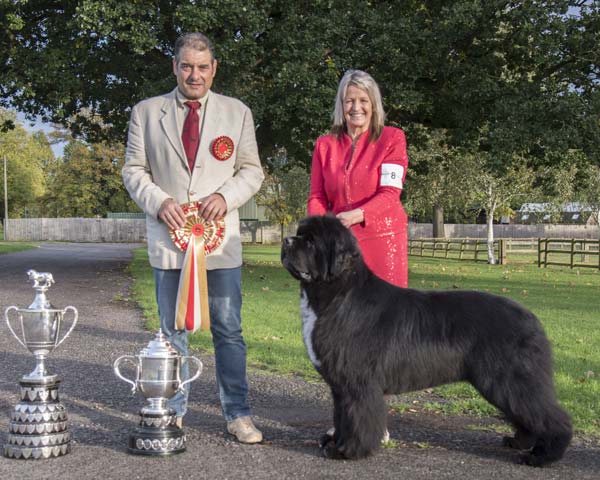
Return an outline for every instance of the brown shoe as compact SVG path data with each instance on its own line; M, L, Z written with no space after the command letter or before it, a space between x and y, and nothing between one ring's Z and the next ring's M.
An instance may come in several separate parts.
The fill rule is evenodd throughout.
M262 433L255 427L250 416L242 416L244 417L239 417L234 420L227 423L227 431L236 437L239 442L249 444L260 443L263 439Z

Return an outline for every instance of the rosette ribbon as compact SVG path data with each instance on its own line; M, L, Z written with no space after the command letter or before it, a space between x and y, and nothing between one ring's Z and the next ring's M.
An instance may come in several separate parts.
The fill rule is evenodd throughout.
M170 231L171 237L177 247L185 252L178 288L176 305L175 328L179 330L187 330L193 332L200 330L205 331L210 328L210 318L208 300L208 289L206 263L206 256L219 246L224 237L225 225L223 221L216 221L208 222L198 215L199 201L182 205L186 218L186 224L184 228Z

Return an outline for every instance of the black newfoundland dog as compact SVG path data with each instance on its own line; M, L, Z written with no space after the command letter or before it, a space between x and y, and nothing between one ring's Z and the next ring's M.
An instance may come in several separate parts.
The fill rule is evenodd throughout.
M397 288L370 273L363 260L353 235L334 216L309 217L302 221L295 236L283 239L282 264L301 283L301 304L304 340L311 360L331 389L334 405L334 436L325 435L320 443L325 455L331 458L359 458L367 456L378 448L386 427L386 407L383 394L397 394L459 381L468 381L492 404L502 411L516 429L515 436L503 439L506 446L525 451L519 459L526 464L540 466L561 459L572 438L571 417L558 405L553 384L551 348L538 319L529 311L509 299L486 293L471 291L423 291Z

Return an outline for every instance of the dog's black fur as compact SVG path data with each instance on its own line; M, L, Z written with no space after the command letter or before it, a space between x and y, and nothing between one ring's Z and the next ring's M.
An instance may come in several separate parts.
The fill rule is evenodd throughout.
M520 458L522 462L536 466L544 465L562 458L572 436L571 418L557 403L553 382L551 348L538 319L522 306L506 298L476 291L422 291L398 288L376 277L365 265L353 235L334 216L310 216L300 223L296 236L286 238L283 243L282 264L301 284L302 295L316 318L310 339L318 370L331 389L334 405L334 435L320 439L324 454L331 458L362 458L372 453L378 448L386 426L386 407L383 395L413 391L457 381L468 381L492 404L502 411L516 429L516 436L503 439L506 446L526 451Z

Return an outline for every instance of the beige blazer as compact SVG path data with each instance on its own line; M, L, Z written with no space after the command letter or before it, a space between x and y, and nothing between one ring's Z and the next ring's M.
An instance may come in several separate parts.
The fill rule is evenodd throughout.
M209 92L202 120L200 142L193 173L189 168L181 139L182 125L178 123L176 89L169 93L144 100L134 106L131 113L125 162L122 172L125 185L132 198L146 214L148 248L150 263L154 268L169 269L181 268L184 254L175 246L170 238L167 226L157 217L160 206L168 198L172 198L181 204L201 199L213 193L219 193L224 197L227 206L225 238L221 246L207 257L207 269L238 267L242 263L238 208L253 196L260 187L264 176L259 159L251 110L237 99ZM226 136L233 140L234 150L231 157L224 161L217 160L211 153L212 141L221 136Z

